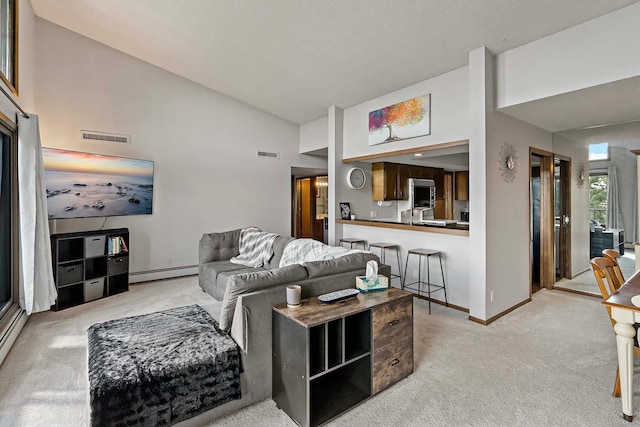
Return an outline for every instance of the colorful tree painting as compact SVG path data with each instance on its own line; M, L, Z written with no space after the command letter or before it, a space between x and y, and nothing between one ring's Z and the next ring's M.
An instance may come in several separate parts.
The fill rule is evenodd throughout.
M369 113L369 145L395 141L429 134L429 111L430 95L424 95L426 96L418 97L376 110Z

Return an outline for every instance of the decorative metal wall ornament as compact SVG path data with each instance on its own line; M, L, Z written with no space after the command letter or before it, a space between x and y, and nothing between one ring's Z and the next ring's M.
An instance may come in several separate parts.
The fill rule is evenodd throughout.
M505 182L512 182L517 174L519 166L518 157L516 148L512 144L508 143L504 143L500 151L500 155L499 162L500 166L501 174Z
M577 173L576 178L577 186L580 188L584 186L586 179L585 172L585 168L584 164L580 164L577 168Z

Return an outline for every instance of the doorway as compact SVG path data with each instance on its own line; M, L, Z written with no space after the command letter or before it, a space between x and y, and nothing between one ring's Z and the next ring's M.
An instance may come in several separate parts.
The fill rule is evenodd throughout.
M326 243L328 236L327 230L328 212L328 176L324 175L299 178L294 178L295 182L294 187L294 212L293 237L298 238L309 238Z
M570 194L571 172L571 158L531 148L530 155L530 295L543 288L553 289L557 279L571 278L571 198Z
M554 242L555 238L554 209L554 158L553 153L531 148L530 153L530 295L543 288L552 289L555 281Z
M556 274L556 281L565 278L572 278L571 261L571 160L570 158L556 154L554 160L554 188L555 198L554 208L555 252Z

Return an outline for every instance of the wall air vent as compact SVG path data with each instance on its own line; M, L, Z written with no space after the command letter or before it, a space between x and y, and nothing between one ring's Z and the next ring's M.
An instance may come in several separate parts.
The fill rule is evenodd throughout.
M262 151L257 151L257 156L258 158L273 159L279 159L280 156L279 153L270 152Z
M126 135L113 134L109 133L92 131L86 130L81 130L82 140L87 141L110 142L121 143L126 144L130 144L130 136Z

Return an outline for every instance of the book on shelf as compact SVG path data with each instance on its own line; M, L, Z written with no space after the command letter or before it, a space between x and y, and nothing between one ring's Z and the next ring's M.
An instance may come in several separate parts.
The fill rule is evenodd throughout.
M108 238L108 251L110 255L115 255L124 252L128 252L128 248L122 236L116 236Z
M122 236L119 236L120 244L123 252L128 252L128 248Z

